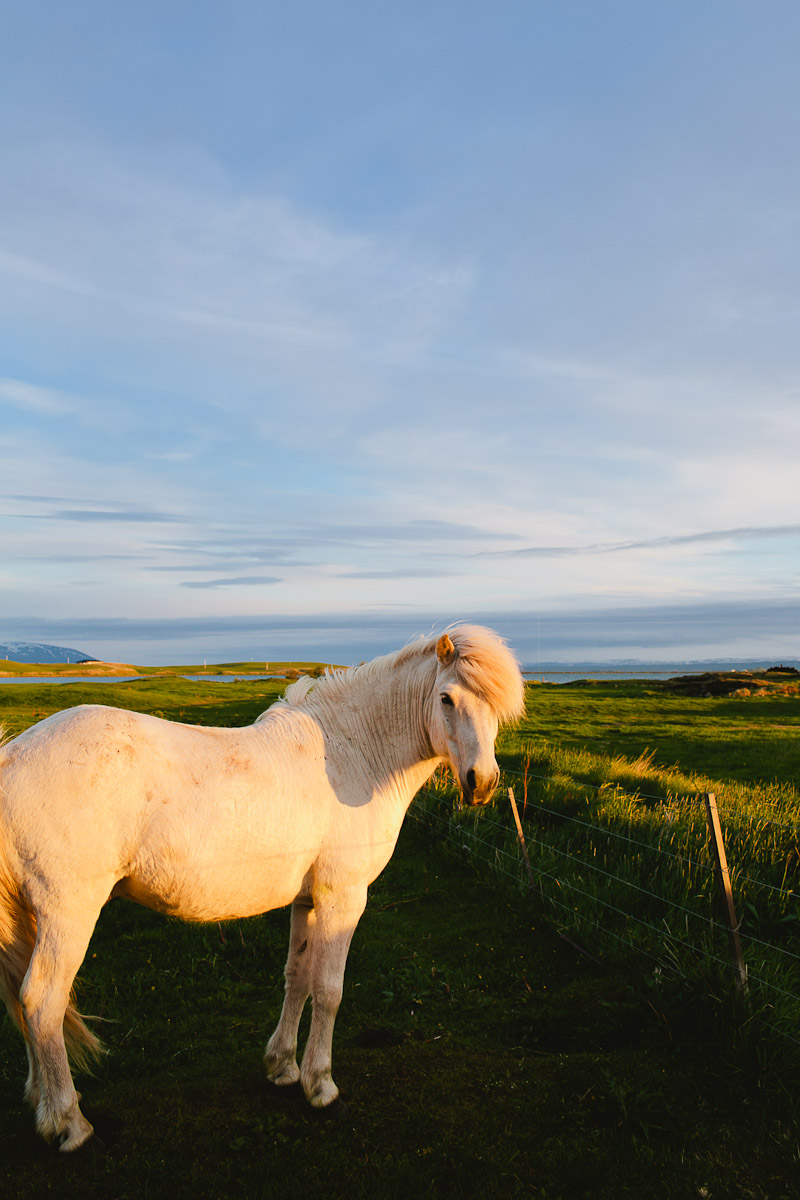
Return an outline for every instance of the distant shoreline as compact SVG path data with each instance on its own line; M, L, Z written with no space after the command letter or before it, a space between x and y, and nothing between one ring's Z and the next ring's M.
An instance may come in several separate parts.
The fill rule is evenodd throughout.
M103 661L94 659L34 662L9 658L0 660L0 679L6 680L78 678L113 679L161 675L229 676L284 675L287 671L318 672L330 664L311 660L275 661L256 660L192 663L159 666ZM592 658L576 661L546 660L535 663L528 659L522 662L523 673L528 679L602 678L663 678L712 672L745 673L764 671L772 667L800 668L800 658L775 656L756 658L685 659L674 661L635 659L614 659L604 662Z

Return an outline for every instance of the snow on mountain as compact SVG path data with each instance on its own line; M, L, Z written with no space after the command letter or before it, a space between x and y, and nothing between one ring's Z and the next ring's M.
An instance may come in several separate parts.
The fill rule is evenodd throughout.
M93 661L92 657L84 652L69 648L39 643L10 641L6 643L0 643L0 660L7 659L18 662L42 664L51 663L77 663Z

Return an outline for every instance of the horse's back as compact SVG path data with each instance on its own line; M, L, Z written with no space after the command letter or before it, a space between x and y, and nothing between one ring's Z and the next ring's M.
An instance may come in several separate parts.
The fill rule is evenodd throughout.
M19 866L34 859L41 878L94 878L98 893L122 895L153 908L200 920L249 915L290 902L298 892L326 830L329 810L324 789L324 747L307 717L279 720L235 730L186 725L107 706L81 706L59 713L26 731L1 752L3 841L12 842Z
M138 766L136 718L140 715L102 706L80 706L57 713L26 730L0 750L0 808L7 820L19 818L27 812L33 820L37 814L50 825L58 824L60 810L68 811L71 820L78 819L81 811L87 805L97 816L97 798L100 794L108 800L115 777L127 776L128 791L132 790Z

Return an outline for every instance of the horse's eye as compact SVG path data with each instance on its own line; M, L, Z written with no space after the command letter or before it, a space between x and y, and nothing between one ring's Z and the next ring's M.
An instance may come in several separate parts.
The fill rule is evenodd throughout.
M446 693L441 695L441 701L443 705L449 707L453 707L454 703L452 697Z

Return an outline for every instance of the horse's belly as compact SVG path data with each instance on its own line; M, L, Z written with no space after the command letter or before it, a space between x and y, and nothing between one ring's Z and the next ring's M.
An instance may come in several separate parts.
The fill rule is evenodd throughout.
M268 850L250 845L249 852L230 852L207 844L200 848L171 846L165 854L162 846L156 853L142 854L129 872L114 888L112 895L130 899L145 906L189 920L206 921L231 919L256 915L291 903L299 893L314 853L272 846Z
M298 872L296 876L279 881L262 878L251 882L239 880L234 884L216 882L210 886L193 886L179 885L168 888L158 886L158 881L140 879L136 875L126 876L114 886L110 897L128 899L152 909L190 921L219 921L254 916L290 904L301 890L304 872Z

